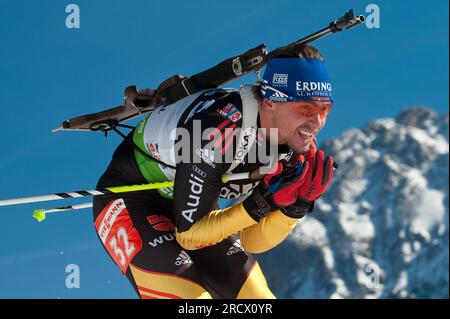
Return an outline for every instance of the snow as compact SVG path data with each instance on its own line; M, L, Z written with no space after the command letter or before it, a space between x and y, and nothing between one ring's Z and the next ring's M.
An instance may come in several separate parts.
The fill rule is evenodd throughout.
M333 206L325 202L320 198L319 198L316 203L317 206L320 211L325 212L331 212L333 208Z
M344 149L339 152L339 157L340 161L344 162L345 161L352 157L354 155L354 151L350 149Z
M438 227L442 223L444 222L445 214L446 209L444 205L444 196L443 192L437 190L431 189L424 189L420 199L419 204L416 209L416 214L412 220L411 225L411 231L416 234L419 234L428 241L429 241L431 237L430 233L434 227Z
M330 270L330 271L334 269L334 264L335 266L332 250L327 246L323 246L322 249L324 260L328 270Z
M355 165L359 167L365 167L366 165L366 159L361 156L355 156L353 159Z
M366 190L368 182L366 179L352 179L354 180L350 180L343 182L341 192L343 200L347 202L353 202L355 196L357 196L364 192Z
M391 155L387 154L384 157L384 162L392 171L397 172L397 173L401 171L401 167L399 163L397 163L397 161L393 159Z
M411 244L408 242L404 242L402 245L402 252L404 260L406 263L410 263L413 259L415 257L412 250Z
M368 241L372 240L375 234L375 230L373 224L372 224L368 215L357 215L359 204L340 203L339 206L339 210L341 213L340 223L342 226L346 234L354 239L357 244L363 241Z
M292 233L292 239L296 240L306 245L313 245L322 246L327 244L327 240L326 229L320 221L311 216L307 216L300 220L298 225Z
M330 297L330 299L340 299L347 298L350 294L346 286L344 281L342 279L335 277L332 280L332 284L333 282L336 286L336 290Z
M444 223L443 223L439 225L438 235L442 236L445 232L447 228L446 224Z
M373 211L373 206L367 201L364 200L360 202L359 209L359 214L361 214L370 215Z
M418 241L414 241L413 244L413 248L414 252L418 252L419 251L421 247L421 243Z
M438 130L439 130L437 126L432 126L428 128L428 133L429 131L430 135L434 135L432 136L436 135L437 132L438 134Z
M370 298L377 298L381 295L383 290L383 286L381 283L381 278L382 274L381 267L373 260L360 255L355 255L355 259L359 267L357 274L357 278L359 283L368 289L370 292L367 297Z
M422 188L426 188L427 186L427 181L420 170L413 168L411 168L405 172L405 176L409 181L409 188L418 187Z
M290 238L299 242L304 245L308 245L321 247L321 249L326 266L328 270L332 270L334 267L334 261L333 254L329 246L326 229L323 224L312 216L306 216L291 234Z
M397 124L395 120L391 118L382 118L384 119L379 119L375 121L374 122L378 125L379 125L388 130L391 130L396 128Z
M409 134L420 144L434 150L439 154L444 154L449 153L449 145L447 141L443 137L439 136L434 138L430 138L430 136L426 131L416 128L411 127L413 128L409 128Z
M403 271L401 272L396 285L393 289L393 292L400 295L403 298L405 298L407 293L406 293L405 289L407 288L408 282L408 273L405 271Z
M372 164L379 160L380 156L380 152L377 151L372 149L366 149L364 152L365 155L366 165L368 164Z

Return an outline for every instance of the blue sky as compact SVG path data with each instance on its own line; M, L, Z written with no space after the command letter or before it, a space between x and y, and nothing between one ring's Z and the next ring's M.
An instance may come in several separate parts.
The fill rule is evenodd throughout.
M426 105L441 114L448 111L449 96L448 91L448 1L314 1L204 1L108 1L104 0L52 1L0 1L0 104L2 112L2 128L0 166L0 199L93 188L109 161L113 150L121 140L113 134L106 139L101 133L49 132L64 120L78 115L95 112L121 104L124 87L133 84L142 87L154 87L162 80L174 74L193 74L214 65L220 61L263 43L270 49L289 43L321 28L350 8L365 15L366 4L376 3L381 9L381 29L369 29L364 26L319 40L313 44L325 55L334 87L335 107L318 139L335 138L350 127L361 127L370 120L382 117L394 117L404 108L417 105ZM87 199L0 207L2 226L0 252L0 298L135 298L133 290L102 248L95 234L90 210L63 213L49 217L44 223L38 223L30 217L34 209L86 202ZM81 12L81 29L66 29L66 6L71 3L79 5ZM67 289L65 284L67 264L76 264L80 267L81 279L79 289ZM232 87L255 80L252 75L226 85Z

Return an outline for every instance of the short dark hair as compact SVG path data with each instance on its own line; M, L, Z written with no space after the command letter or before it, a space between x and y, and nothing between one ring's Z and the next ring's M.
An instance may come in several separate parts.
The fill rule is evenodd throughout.
M259 82L259 84L252 87L252 91L256 99L260 104L264 98L261 91L261 85Z

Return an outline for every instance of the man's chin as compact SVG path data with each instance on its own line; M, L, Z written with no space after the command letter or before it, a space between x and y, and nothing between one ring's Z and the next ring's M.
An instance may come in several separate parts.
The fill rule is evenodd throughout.
M303 143L288 143L289 147L294 150L297 154L301 154L305 153L310 149L311 145L311 143L306 141Z

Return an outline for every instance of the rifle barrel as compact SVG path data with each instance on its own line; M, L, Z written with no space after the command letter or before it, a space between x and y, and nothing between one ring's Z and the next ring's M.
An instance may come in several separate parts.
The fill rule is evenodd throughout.
M320 30L300 39L285 46L276 49L267 54L267 61L281 51L291 48L299 47L315 40L331 33L339 32L345 29L349 29L354 27L364 22L365 20L364 16L360 15L354 17L353 10L349 10L345 15L333 21L326 27Z

